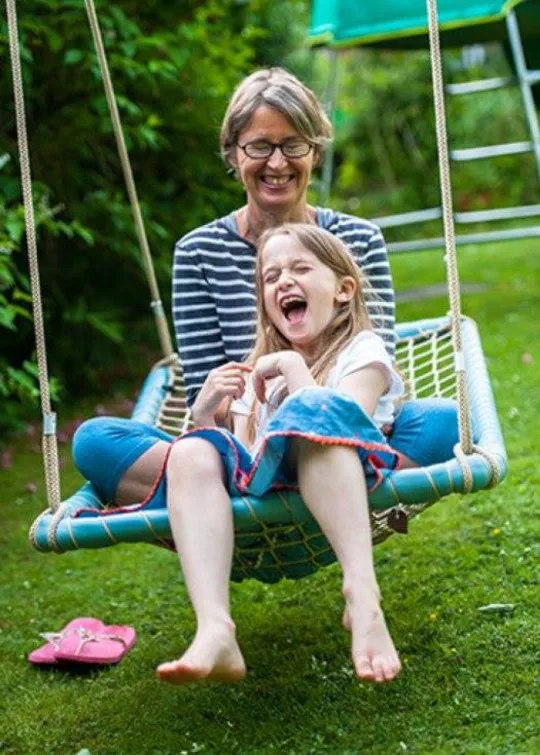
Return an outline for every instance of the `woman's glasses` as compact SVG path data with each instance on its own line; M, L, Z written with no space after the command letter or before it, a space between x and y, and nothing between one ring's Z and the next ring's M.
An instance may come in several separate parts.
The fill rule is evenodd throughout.
M281 143L273 143L269 141L260 139L251 141L243 145L236 144L249 158L257 160L260 159L269 159L276 149L280 149L284 157L293 159L307 156L313 148L313 145L304 140L294 138L286 140Z

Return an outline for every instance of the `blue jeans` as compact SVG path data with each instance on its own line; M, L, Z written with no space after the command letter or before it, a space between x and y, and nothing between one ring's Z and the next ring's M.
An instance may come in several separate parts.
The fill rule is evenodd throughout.
M450 399L435 398L411 400L404 403L399 409L394 422L392 430L388 437L388 442L391 447L405 455L420 466L429 466L433 464L445 462L454 456L453 450L459 439L457 403Z
M119 481L132 464L160 439L172 443L174 437L158 429L134 420L109 417L99 417L88 420L79 427L74 435L72 448L74 463L84 477L92 482L102 496L108 501L114 500ZM422 399L408 401L400 407L388 440L390 446L405 455L421 467L446 461L453 457L453 449L458 440L458 423L456 402L448 399Z

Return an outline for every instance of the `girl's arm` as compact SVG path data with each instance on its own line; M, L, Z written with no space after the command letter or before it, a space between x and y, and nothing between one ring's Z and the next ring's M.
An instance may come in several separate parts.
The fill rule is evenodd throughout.
M251 367L243 363L230 362L210 372L203 385L192 408L192 417L195 427L216 426L216 417L225 404L228 405L233 398L239 399L245 391L245 374L251 371Z
M249 448L248 418L248 415L238 414L232 413L232 423L233 427L232 431L236 438L247 448Z
M352 398L363 407L371 417L374 413L378 402L381 396L388 390L389 384L389 378L387 369L384 365L376 363L372 363L348 375L341 380L336 387L340 392L344 393Z
M287 385L288 393L292 394L301 388L312 385L317 385L303 357L297 352L291 350L274 353L259 358L253 370L253 386L257 399L262 403L266 401L265 386L265 381L282 375Z
M252 387L258 401L264 403L266 399L266 380L282 376L286 382L288 394L291 394L303 387L316 384L302 356L295 351L282 351L259 358L253 369L252 380ZM237 404L246 402L245 396L243 402L234 402L231 413L233 433L245 447L249 448L249 414L241 412ZM252 404L248 397L247 403ZM236 404L237 411L233 411Z

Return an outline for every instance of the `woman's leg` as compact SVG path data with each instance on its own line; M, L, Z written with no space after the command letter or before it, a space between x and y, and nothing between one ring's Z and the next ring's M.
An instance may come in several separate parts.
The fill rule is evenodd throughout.
M454 457L454 447L459 439L457 403L453 400L441 398L419 399L406 401L399 410L393 425L392 431L388 438L389 444L406 458L408 462L403 466L428 466L446 461Z
M352 632L352 654L356 673L360 679L381 682L393 679L400 672L400 662L387 628L380 604L380 596L374 569L366 484L362 466L355 449L339 446L323 446L301 439L298 443L298 479L303 498L332 546L343 571L343 592L346 604L344 619L345 628Z
M177 684L209 678L227 682L239 681L246 674L245 664L236 641L235 627L230 614L229 587L234 537L231 501L225 486L222 461L216 449L205 440L198 438L186 438L173 446L167 466L168 504L170 525L178 552L189 596L196 615L197 627L195 638L186 652L177 660L159 665L157 672L160 679Z
M174 437L154 427L134 420L110 417L97 417L84 422L77 430L73 438L72 451L75 465L86 479L93 483L103 498L120 506L139 502L144 500L150 492L163 464L171 442Z
M170 443L162 440L156 440L152 446L146 451L127 469L118 482L115 495L115 505L123 506L144 501L150 493L161 470L170 447Z

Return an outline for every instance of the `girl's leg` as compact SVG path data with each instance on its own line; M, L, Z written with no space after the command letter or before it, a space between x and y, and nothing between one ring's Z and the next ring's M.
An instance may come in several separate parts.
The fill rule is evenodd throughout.
M224 483L223 466L219 454L211 444L201 438L186 438L173 446L167 466L168 506L170 523L190 599L196 615L197 627L195 638L189 648L179 659L159 665L157 672L160 679L177 684L208 678L228 682L238 681L246 674L245 664L236 641L235 626L230 615L229 588L234 536L231 502Z
M363 469L355 449L339 446L323 446L304 440L298 440L298 479L303 498L332 546L343 571L343 592L346 604L344 619L345 628L352 632L352 656L357 675L361 679L381 682L393 679L400 672L400 662L386 625L380 605L380 596L374 568L366 485Z

